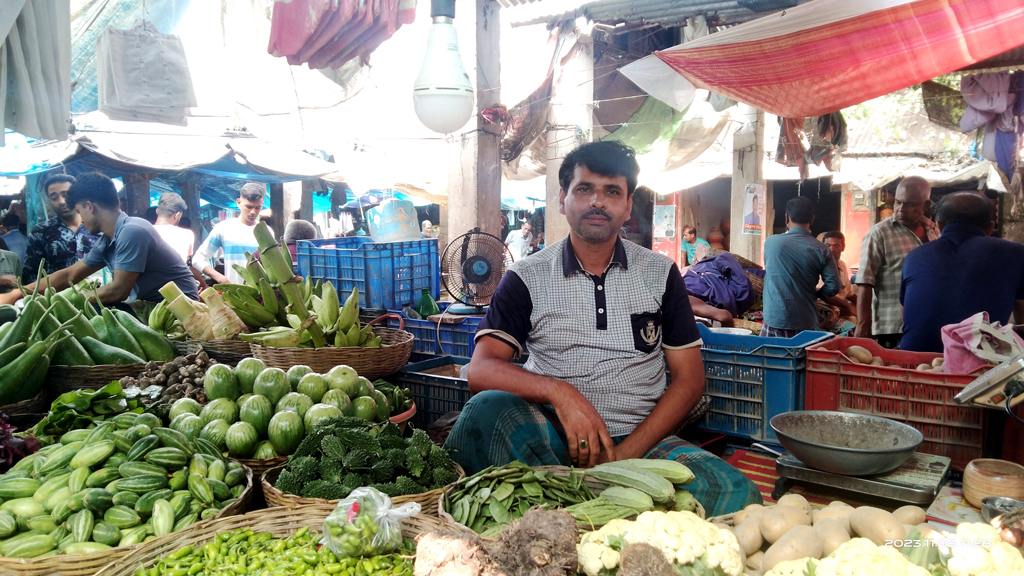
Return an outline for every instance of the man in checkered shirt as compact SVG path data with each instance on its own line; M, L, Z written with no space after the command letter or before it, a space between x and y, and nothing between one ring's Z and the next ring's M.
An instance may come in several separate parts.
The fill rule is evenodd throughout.
M900 181L896 191L893 215L873 226L865 236L862 246L861 258L856 276L857 292L857 325L855 331L855 337L873 338L886 348L894 349L899 347L903 326L900 290L904 258L910 251L926 242L937 239L940 233L937 226L924 215L931 205L930 196L932 186L924 179L917 176L909 176Z
M682 278L673 260L619 238L617 232L629 217L639 169L632 149L618 142L596 142L579 147L566 157L558 173L561 186L559 209L569 222L570 236L513 265L504 276L479 327L467 381L475 396L468 402L445 445L469 474L518 459L530 465L576 464L581 467L630 458L676 459L690 467L697 479L686 487L711 515L727 514L762 500L756 485L731 465L672 435L701 398L705 387L699 335ZM510 361L529 347L529 358L522 369ZM666 362L672 378L666 378Z

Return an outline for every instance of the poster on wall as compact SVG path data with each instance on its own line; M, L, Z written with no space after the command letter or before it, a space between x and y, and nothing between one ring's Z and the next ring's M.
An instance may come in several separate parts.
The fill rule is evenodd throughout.
M654 207L653 236L655 240L666 239L674 239L675 233L676 207L673 205L658 205Z
M763 186L758 184L747 184L745 190L745 196L743 224L742 234L759 235L762 233L763 207Z

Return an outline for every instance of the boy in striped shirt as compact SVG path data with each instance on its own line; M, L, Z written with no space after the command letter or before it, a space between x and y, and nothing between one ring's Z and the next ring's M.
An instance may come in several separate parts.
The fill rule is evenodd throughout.
M257 253L259 249L253 230L260 220L259 215L263 208L266 188L264 184L249 182L242 186L237 202L240 213L237 217L218 223L193 256L193 266L212 279L219 284L228 283L243 284L243 280L233 268L232 263L245 267L245 252ZM223 250L224 258L224 275L214 269L213 261L219 250Z

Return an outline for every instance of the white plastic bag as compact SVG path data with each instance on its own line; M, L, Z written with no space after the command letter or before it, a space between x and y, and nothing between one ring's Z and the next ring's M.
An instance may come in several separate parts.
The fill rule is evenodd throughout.
M366 557L392 553L401 548L403 541L401 526L401 519L417 515L422 509L418 503L410 503L394 508L389 497L373 488L361 487L352 491L347 498L342 499L325 521L321 544L325 545L338 557Z

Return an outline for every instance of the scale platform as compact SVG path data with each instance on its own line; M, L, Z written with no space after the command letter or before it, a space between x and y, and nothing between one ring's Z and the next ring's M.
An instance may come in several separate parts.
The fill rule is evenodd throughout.
M776 483L772 496L776 501L795 484L812 487L816 486L844 490L899 502L927 506L933 502L949 474L951 459L943 456L916 453L899 468L885 474L863 477L846 476L818 470L809 467L791 455L783 455L776 460L776 470L780 477Z

